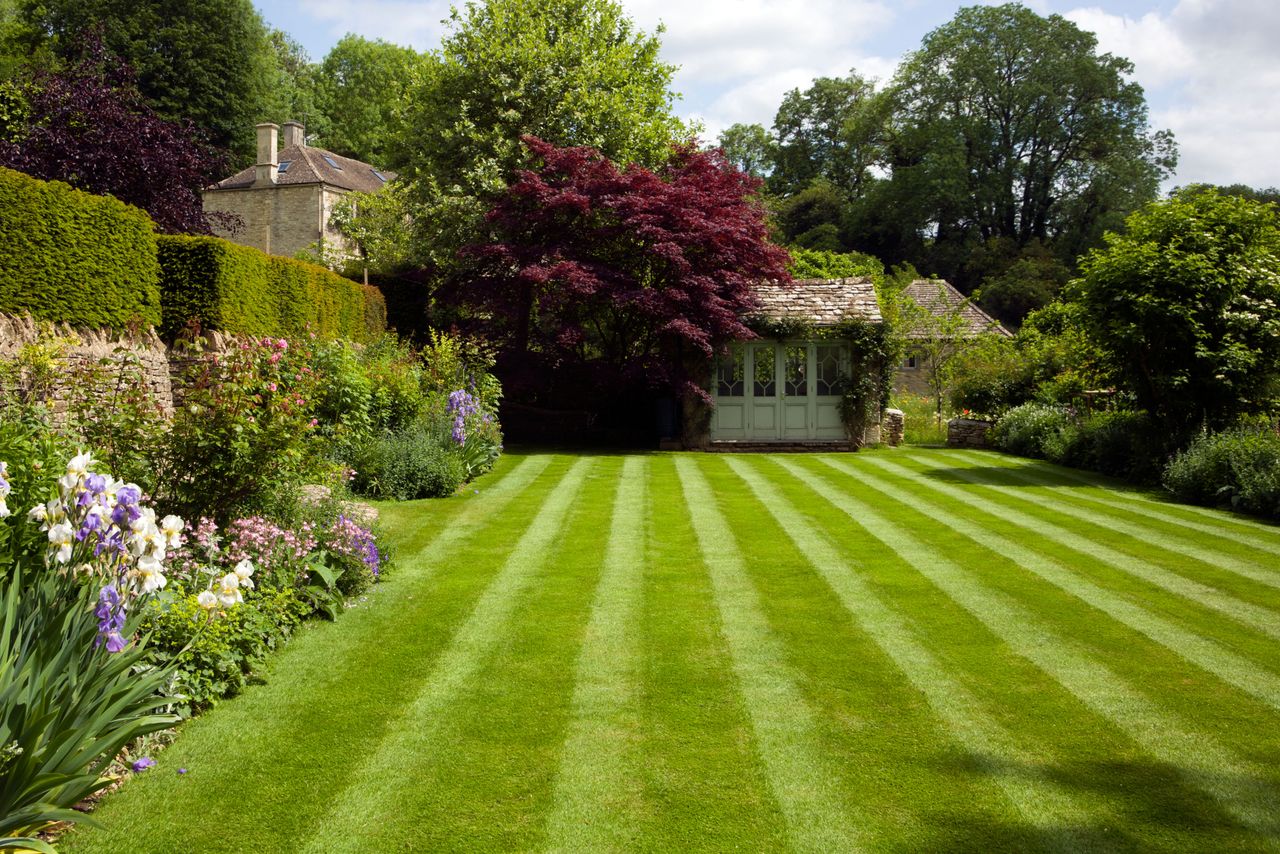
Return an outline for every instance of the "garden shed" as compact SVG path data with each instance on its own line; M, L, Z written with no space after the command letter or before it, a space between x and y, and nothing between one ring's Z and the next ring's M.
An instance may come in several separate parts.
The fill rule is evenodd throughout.
M850 444L854 430L860 443L862 428L848 423L848 403L841 404L847 392L877 395L883 366L874 349L883 325L874 284L867 278L797 280L791 283L760 282L753 289L758 308L748 322L759 337L733 343L713 368L709 390L713 403L708 436L711 447L734 447L746 444Z

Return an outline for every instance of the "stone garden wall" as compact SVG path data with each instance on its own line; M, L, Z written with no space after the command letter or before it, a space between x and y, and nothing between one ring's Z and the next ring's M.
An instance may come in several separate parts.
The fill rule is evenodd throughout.
M994 426L994 422L982 420L963 418L953 418L948 423L947 446L954 447L985 448L989 446L987 435L989 430Z

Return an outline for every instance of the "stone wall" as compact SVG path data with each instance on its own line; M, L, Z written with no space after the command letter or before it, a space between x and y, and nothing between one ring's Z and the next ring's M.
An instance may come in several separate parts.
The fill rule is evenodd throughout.
M92 330L77 330L63 324L39 324L29 318L12 318L0 315L0 359L9 361L20 355L28 345L43 344L44 351L57 359L58 368L51 379L48 402L55 412L65 411L72 392L83 399L88 392L101 396L110 394L115 387L124 366L135 364L140 378L161 409L168 413L172 412L173 396L171 365L168 349L152 329L135 335ZM92 377L99 387L87 391L82 385Z
M947 445L952 447L984 448L989 447L987 436L990 429L994 426L994 422L982 420L963 418L953 418L948 422Z

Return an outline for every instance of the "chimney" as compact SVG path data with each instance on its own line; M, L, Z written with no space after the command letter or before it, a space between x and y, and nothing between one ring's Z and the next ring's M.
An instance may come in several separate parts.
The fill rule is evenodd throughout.
M305 129L303 124L297 121L289 121L284 123L283 128L283 148L295 147L301 147L305 146Z
M278 164L277 141L279 127L273 123L261 123L256 126L257 138L257 160L254 187L276 185Z

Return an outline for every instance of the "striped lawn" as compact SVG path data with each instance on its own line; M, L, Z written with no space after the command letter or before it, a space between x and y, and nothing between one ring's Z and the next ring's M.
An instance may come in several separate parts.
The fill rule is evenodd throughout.
M158 852L887 850L1246 851L1280 849L1280 530L1244 517L1174 504L1082 473L992 454L919 449L832 455L506 455L495 472L452 499L385 506L382 512L398 554L398 572L334 624L310 625L277 657L264 683L187 725L175 745L98 809L105 829L77 829L62 841L66 851Z

